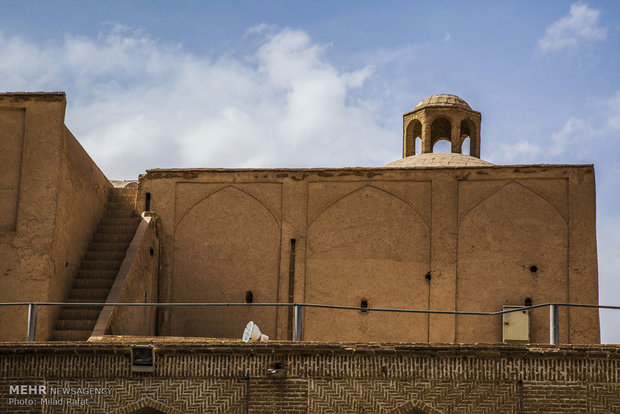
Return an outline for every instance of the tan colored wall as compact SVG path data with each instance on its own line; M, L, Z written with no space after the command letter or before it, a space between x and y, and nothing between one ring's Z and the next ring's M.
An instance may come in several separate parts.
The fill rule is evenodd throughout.
M159 241L157 237L156 219L152 219L148 225L131 264L129 271L123 282L119 296L114 298L113 302L128 303L152 303L158 301L157 283L158 269ZM153 336L156 330L156 309L149 307L116 307L112 315L110 325L110 335L130 335Z
M0 188L3 196L0 225L0 250L1 276L0 302L31 301L63 301L70 282L76 273L93 231L103 212L109 182L64 125L66 99L64 93L0 94L0 137L9 149L2 157L1 177L4 184ZM7 340L24 339L26 332L26 308L0 308L0 338ZM39 311L37 338L48 338L54 316L48 308Z
M244 302L246 291L253 290L255 302L287 302L291 290L294 302L357 306L366 298L370 307L397 307L419 309L497 311L504 305L522 305L527 297L537 304L554 301L597 304L594 171L592 166L557 166L501 166L476 168L285 170L150 170L140 181L138 208L144 204L145 193L151 193L151 210L157 211L162 223L162 265L160 281L160 302ZM502 329L501 317L430 316L307 309L304 318L304 340L451 342L500 342ZM286 339L290 333L288 310L212 308L202 311L169 309L160 315L160 335L239 337L247 320L254 320L268 336ZM572 309L561 313L561 342L599 343L598 312ZM532 310L531 340L535 342L548 342L548 309ZM296 239L293 287L289 286L291 239Z

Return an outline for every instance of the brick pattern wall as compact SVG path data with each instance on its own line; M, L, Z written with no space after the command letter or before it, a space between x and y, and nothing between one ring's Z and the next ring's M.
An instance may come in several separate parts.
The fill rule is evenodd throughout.
M117 343L81 344L0 345L0 413L130 413L148 407L167 413L391 413L428 414L451 413L620 413L620 346L548 346L482 345L460 346L401 345L272 343L248 345L237 342L221 343L155 342L156 368L154 373L131 373L128 341L125 345ZM44 385L50 387L105 388L110 391L105 395L88 395L88 405L77 407L34 404L31 408L9 404L9 386L17 384ZM281 364L283 373L271 377L266 371L277 363Z

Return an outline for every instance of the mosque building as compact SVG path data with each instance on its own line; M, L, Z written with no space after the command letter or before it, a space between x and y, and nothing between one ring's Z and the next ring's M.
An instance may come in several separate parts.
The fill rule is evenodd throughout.
M0 214L0 301L25 303L0 307L0 365L5 367L0 387L18 381L81 387L103 377L106 388L127 400L93 397L91 412L156 413L197 412L389 412L393 413L538 412L611 412L620 406L620 348L600 345L598 309L560 306L555 321L557 344L549 345L551 325L548 303L598 304L594 166L590 165L496 165L481 159L481 114L456 95L430 95L403 116L403 158L381 167L278 169L151 169L134 181L112 182L105 177L64 124L65 93L0 93ZM84 306L79 303L222 303L218 306ZM250 320L270 339L264 343L243 343L239 338ZM132 345L149 348L150 370L135 369ZM54 363L64 374L53 380L43 379ZM434 152L439 141L449 141L451 153ZM442 313L384 312L376 308L446 312ZM510 314L474 315L531 306ZM37 354L38 362L28 365L28 357Z

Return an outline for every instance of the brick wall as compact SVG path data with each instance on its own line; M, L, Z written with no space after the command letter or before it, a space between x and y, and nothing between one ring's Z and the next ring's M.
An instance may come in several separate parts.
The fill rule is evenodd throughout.
M155 339L156 368L154 373L132 373L130 369L130 344L140 342L125 338L100 343L0 344L0 412L7 413L133 413L146 407L166 413L537 413L620 413L620 346L441 345L300 343L274 342L263 344ZM89 403L79 406L41 404L39 395L11 395L9 386L22 384L77 389L106 389L106 394L80 395ZM18 406L9 398L34 398L33 406ZM283 371L270 376L266 371L280 363Z

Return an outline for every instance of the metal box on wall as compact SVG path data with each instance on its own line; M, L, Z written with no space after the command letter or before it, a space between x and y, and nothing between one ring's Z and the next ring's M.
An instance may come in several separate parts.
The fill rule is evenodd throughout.
M529 310L521 310L502 314L502 336L503 342L530 342L530 329ZM505 305L501 308L505 311L506 310L518 309L524 307L521 305Z

